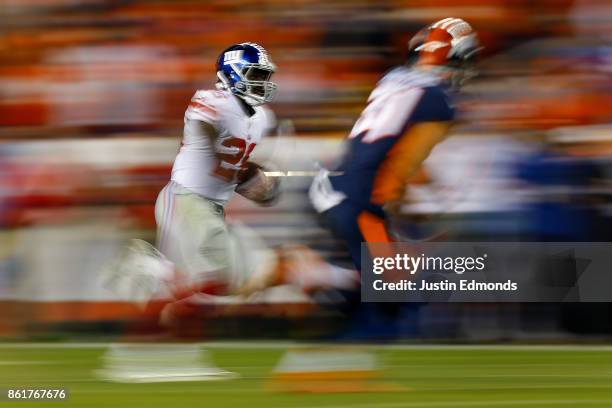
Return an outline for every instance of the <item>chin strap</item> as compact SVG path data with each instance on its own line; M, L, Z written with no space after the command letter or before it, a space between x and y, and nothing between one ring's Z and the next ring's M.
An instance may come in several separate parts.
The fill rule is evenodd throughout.
M227 79L221 71L217 71L216 75L217 75L218 80L215 85L215 87L219 90L226 90L230 89L229 82Z

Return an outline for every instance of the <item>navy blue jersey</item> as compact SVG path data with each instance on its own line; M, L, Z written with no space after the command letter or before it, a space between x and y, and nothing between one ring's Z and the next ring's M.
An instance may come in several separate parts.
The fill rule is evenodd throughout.
M439 78L427 72L406 67L399 67L392 70L381 79L369 97L367 106L354 126L348 138L344 159L338 169L343 175L330 177L333 188L345 194L349 200L366 208L382 204L386 199L373 196L378 184L382 183L395 171L402 172L396 166L408 158L411 152L399 152L405 157L395 158L393 168L388 167L390 154L401 139L411 137L410 130L417 125L427 122L444 123L452 121L454 117L454 111Z

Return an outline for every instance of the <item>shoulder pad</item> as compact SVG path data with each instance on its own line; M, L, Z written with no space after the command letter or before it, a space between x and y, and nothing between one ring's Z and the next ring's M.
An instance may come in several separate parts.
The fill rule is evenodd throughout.
M228 98L229 92L214 90L198 90L192 98L186 112L186 116L188 119L205 121L212 124L216 123L219 119L220 114L223 110L223 106L228 102Z

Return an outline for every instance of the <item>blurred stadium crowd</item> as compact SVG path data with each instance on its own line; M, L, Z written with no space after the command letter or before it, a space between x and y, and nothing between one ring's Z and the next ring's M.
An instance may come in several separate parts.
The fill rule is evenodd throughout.
M0 15L3 29L0 44L1 77L0 122L3 137L64 137L114 133L118 131L175 131L180 126L185 102L195 88L210 84L214 77L214 60L227 44L248 40L266 44L280 69L276 77L281 89L275 108L279 116L293 119L300 134L344 133L361 109L365 96L383 71L403 60L406 40L423 25L442 15L460 15L475 24L490 56L475 91L480 97L467 108L473 126L480 130L525 129L604 123L609 119L609 50L606 37L610 35L609 4L602 0L529 1L525 0L463 1L445 0L321 1L305 0L227 1L29 0L17 1L3 0Z
M261 42L268 49L279 69L275 77L281 91L272 106L280 120L291 119L296 131L273 149L283 167L311 170L314 162L330 163L341 153L340 143L364 105L366 97L382 72L404 60L407 39L425 24L450 15L470 20L486 47L479 73L458 103L462 118L454 137L436 151L428 163L431 185L414 185L408 190L407 223L416 225L417 234L427 234L430 229L452 227L454 239L534 239L572 241L609 240L610 215L610 164L612 149L612 6L606 0L326 0L188 0L159 1L113 0L0 0L0 302L33 301L56 302L27 312L31 321L99 320L120 318L126 309L107 302L102 310L82 306L85 301L109 301L96 287L95 270L126 237L137 235L151 239L154 234L153 206L157 193L166 182L182 129L183 111L195 89L213 86L215 58L230 43L245 41ZM255 228L272 244L287 241L310 243L331 258L343 258L342 248L319 227L304 195L309 180L291 180L285 184L285 195L278 207L263 210L239 200L231 205L228 215ZM5 307L0 332L15 333L18 314ZM445 213L430 223L441 225L422 225L420 214Z

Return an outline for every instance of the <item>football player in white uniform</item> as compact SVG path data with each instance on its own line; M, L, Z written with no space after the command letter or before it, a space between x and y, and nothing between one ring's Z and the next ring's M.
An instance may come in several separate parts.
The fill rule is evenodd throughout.
M158 228L157 249L142 240L133 240L112 270L109 286L123 296L146 305L153 295L163 293L169 300L167 311L172 309L172 304L197 294L218 295L248 295L276 285L291 284L307 292L323 287L352 287L358 282L353 271L330 272L319 256L307 248L295 246L272 249L248 229L228 227L224 219L224 206L235 192L262 205L271 205L279 194L279 177L269 177L262 167L248 160L255 147L275 126L274 114L262 105L273 100L277 87L270 79L276 68L265 49L255 43L240 43L224 50L217 61L217 90L200 90L195 93L185 113L183 139L172 169L171 180L160 193L156 202L155 215Z
M158 228L156 248L142 240L133 240L111 270L108 286L121 295L139 303L144 306L143 321L158 321L163 325L171 325L179 310L184 310L194 295L227 295L243 293L243 288L260 269L273 270L278 255L269 249L255 236L247 231L233 232L224 221L224 207L235 191L247 198L263 205L272 204L279 192L278 178L267 177L261 166L248 160L255 146L276 126L273 113L261 105L273 100L277 87L270 79L276 68L265 49L256 43L240 43L223 50L217 62L217 90L197 90L185 112L183 138L172 169L171 180L159 193L155 208L155 217ZM232 377L230 373L208 364L201 365L200 350L196 346L148 347L122 345L108 349L105 368L98 373L106 379L125 382L195 380ZM148 302L154 295L162 302ZM246 239L250 245L241 245Z
M198 90L192 98L184 116L184 136L172 169L171 180L160 193L156 203L155 215L158 228L157 248L175 265L175 270L190 286L182 288L195 293L223 294L236 292L241 282L232 271L232 257L228 245L228 230L224 220L224 207L235 191L263 205L271 204L278 195L278 178L267 177L261 167L248 160L255 147L276 125L273 112L261 105L273 100L277 87L270 79L276 68L264 48L254 43L242 43L230 47L222 53L217 62L218 90Z
M111 270L108 286L116 292L146 306L152 296L167 298L169 303L188 298L194 294L225 295L238 293L255 268L246 268L233 253L238 237L231 233L224 219L224 206L231 198L235 191L247 198L263 205L270 205L279 194L279 178L267 177L262 167L248 160L256 145L275 127L274 114L262 105L273 100L278 86L270 80L276 68L265 49L256 43L242 43L231 46L222 52L217 61L217 90L196 90L185 112L183 138L171 172L171 179L158 195L155 207L155 217L157 225L157 248L141 240L133 240ZM251 262L266 268L268 261ZM252 246L259 247L255 241Z

